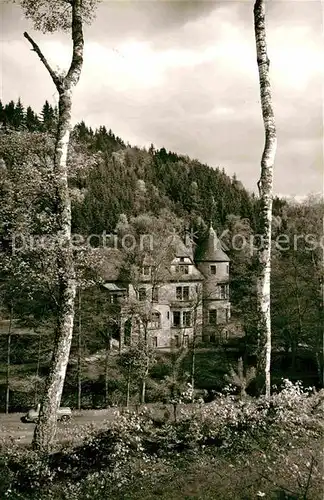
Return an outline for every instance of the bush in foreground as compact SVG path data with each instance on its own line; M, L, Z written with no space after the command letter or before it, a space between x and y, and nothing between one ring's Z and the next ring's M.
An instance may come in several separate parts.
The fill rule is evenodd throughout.
M118 415L114 423L105 423L99 432L88 426L82 429L79 436L74 436L74 441L61 446L49 456L42 457L31 451L12 447L6 450L2 447L1 477L3 486L0 494L1 498L47 500L51 499L116 498L154 498L155 494L161 498L186 498L177 495L177 486L181 495L188 486L185 479L191 469L196 477L204 476L202 498L256 498L267 494L267 498L296 498L313 499L322 498L321 475L322 471L321 442L323 427L321 400L324 394L303 389L299 383L293 384L286 380L281 391L273 395L269 402L263 398L238 400L232 395L220 395L213 403L201 405L181 412L176 422L157 423L150 412L144 409L141 414ZM77 437L80 444L75 443Z

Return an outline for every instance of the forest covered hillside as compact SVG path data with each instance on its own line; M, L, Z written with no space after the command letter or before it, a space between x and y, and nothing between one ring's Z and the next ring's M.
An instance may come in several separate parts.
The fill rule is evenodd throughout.
M186 156L182 156L162 148L156 151L153 144L148 151L126 143L104 125L94 131L83 122L74 126L73 141L86 157L93 157L87 169L81 169L71 184L80 191L82 200L75 203L73 209L73 229L87 234L113 230L121 213L131 216L147 211L157 216L161 210L167 208L177 216L186 218L191 226L202 219L207 224L212 221L215 227L221 229L226 225L226 218L230 213L250 220L252 225L256 224L255 199L234 176L230 178L223 169L210 167ZM57 116L57 110L46 101L38 116L30 107L25 108L19 100L3 105L0 101L0 119L2 134L17 130L25 134L37 132L50 135L54 133Z
M126 230L135 235L147 232L154 234L158 245L167 233L176 230L182 237L188 230L198 249L211 222L219 235L225 231L222 241L230 258L230 296L233 318L241 323L245 335L237 349L235 356L240 353L248 363L256 346L256 288L257 266L253 244L257 245L259 202L256 196L248 192L235 176L230 178L223 169L212 168L188 157L151 146L149 150L129 145L103 125L94 131L83 122L74 127L69 150L69 182L72 204L72 230L74 234L90 236L93 247L100 247L102 234L124 234ZM57 110L46 101L39 115L20 101L0 105L0 147L1 169L0 189L1 211L1 316L8 327L11 315L34 335L13 337L11 361L30 375L45 373L53 340L53 326L56 313L56 292L52 257L48 254L31 252L12 256L12 239L15 232L28 236L35 234L50 235L53 229L53 197L52 159ZM274 241L284 233L291 243L295 234L311 233L320 236L322 207L320 201L308 199L300 205L274 198L272 298L273 363L274 377L289 374L290 378L301 379L321 384L322 362L321 324L322 312L320 289L321 276L320 249L316 244L310 249L302 240L298 246L277 246ZM81 322L83 330L82 348L85 356L107 348L105 325L109 311L105 311L98 297L92 292L83 294L82 307L78 307L75 332ZM91 272L102 266L95 253L85 257L76 267L83 272L90 262ZM208 388L214 385L220 386L227 364L225 355L225 367L219 363L220 373L201 377L208 382ZM101 368L84 367L85 384L103 376ZM5 366L7 354L7 337L4 333L1 338L2 383L5 384ZM120 382L110 382L111 399L116 400ZM66 382L75 388L76 370L72 367ZM75 358L79 349L76 333L70 355ZM21 387L21 374L12 385L13 393ZM30 359L32 364L29 372L25 359ZM135 256L123 255L126 263ZM105 271L115 264L105 262Z

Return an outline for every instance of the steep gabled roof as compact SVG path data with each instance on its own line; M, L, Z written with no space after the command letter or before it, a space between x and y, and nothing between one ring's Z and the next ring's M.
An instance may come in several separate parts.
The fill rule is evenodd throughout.
M168 240L170 245L174 250L174 256L177 257L189 257L192 261L193 259L193 254L192 247L188 247L183 241L180 236L176 234L172 234L169 238Z
M218 238L216 233L212 226L210 226L209 233L206 239L201 246L200 251L197 253L195 261L200 262L206 261L210 262L229 262L230 260L226 253L223 250L221 242Z

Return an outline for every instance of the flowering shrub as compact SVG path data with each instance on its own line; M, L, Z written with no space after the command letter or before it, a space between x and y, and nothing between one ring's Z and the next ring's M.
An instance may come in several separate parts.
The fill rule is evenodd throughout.
M151 412L145 408L138 414L128 412L122 415L117 412L115 422L104 422L99 431L90 425L80 428L77 436L65 436L66 441L56 453L44 458L32 452L13 447L2 450L1 477L3 484L0 497L14 499L67 498L71 499L96 497L103 498L102 491L122 488L139 477L150 476L153 470L164 468L178 463L183 452L197 459L204 453L227 457L231 467L246 467L248 463L254 472L262 469L263 479L282 491L303 491L303 498L307 498L307 491L317 487L321 479L321 452L316 446L322 436L323 430L322 408L320 402L324 395L309 389L303 389L300 383L294 384L284 379L282 390L274 394L270 399L239 399L230 393L220 394L214 402L207 404L186 405L176 421L157 422ZM64 491L61 496L52 496L56 490ZM276 476L281 478L281 484L274 483Z

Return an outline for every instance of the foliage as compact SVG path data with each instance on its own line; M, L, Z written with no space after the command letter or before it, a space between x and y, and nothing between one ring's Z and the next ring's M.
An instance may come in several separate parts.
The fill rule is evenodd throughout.
M40 30L45 33L49 32L51 33L59 29L66 31L71 30L72 18L72 7L75 0L49 0L16 0L21 6L27 19L31 19L33 21L35 29ZM99 0L81 1L82 17L83 22L91 22L93 18L94 7L95 7Z
M117 499L136 482L139 473L142 481L147 481L154 474L163 476L167 471L178 470L178 475L185 456L188 464L212 462L221 464L223 479L233 468L236 475L242 470L255 480L247 483L242 476L238 486L244 487L246 498L255 498L259 491L269 494L280 491L294 498L318 499L321 488L321 452L319 442L323 431L322 394L284 380L282 390L274 394L269 401L262 398L243 401L229 395L220 395L215 403L195 406L189 405L182 412L177 422L167 421L158 427L151 412L145 408L140 414L131 413L117 414L114 423L105 422L99 432L90 426L79 429L79 435L70 436L70 442L48 457L41 457L15 446L9 447L3 442L1 472L2 497L7 498L43 498L67 498L63 492L71 498L85 498L91 494L104 498L105 491L115 492ZM222 498L242 498L240 493L230 497L231 485L223 485Z

